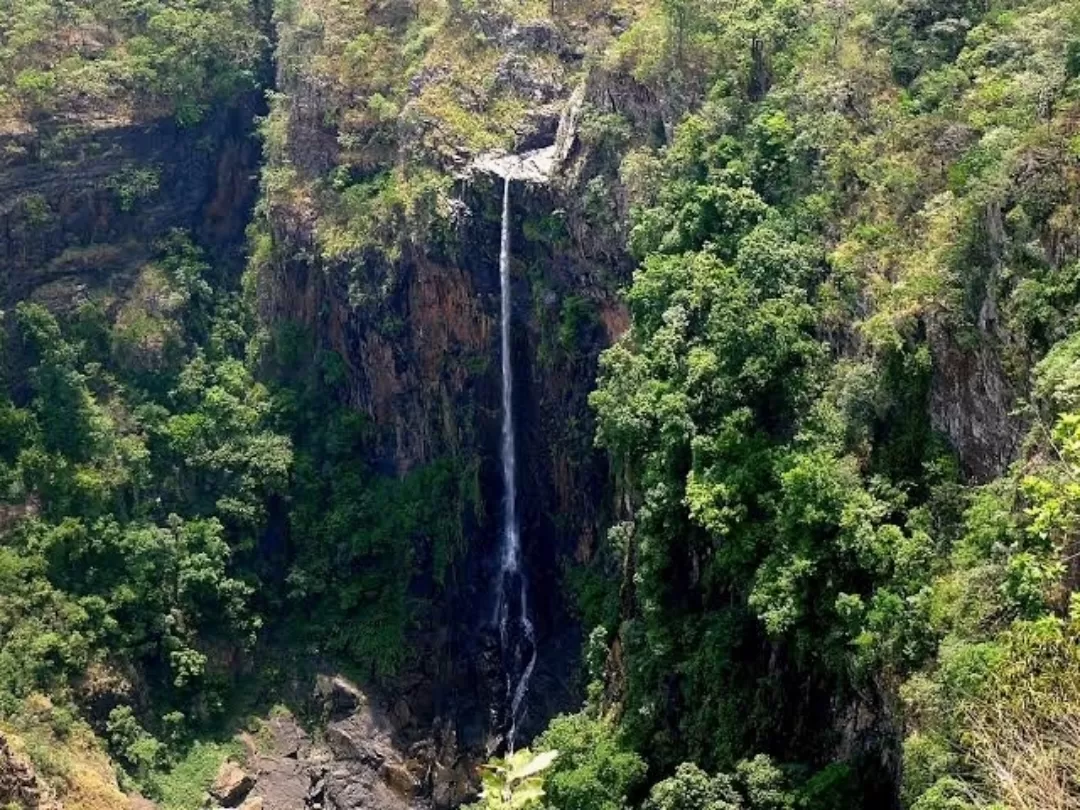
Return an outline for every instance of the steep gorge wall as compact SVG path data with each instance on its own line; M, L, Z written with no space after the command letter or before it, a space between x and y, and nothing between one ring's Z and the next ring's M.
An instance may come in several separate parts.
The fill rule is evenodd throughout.
M182 127L172 117L155 120L90 124L45 122L38 130L0 135L0 300L5 308L30 297L62 309L89 299L91 292L104 291L121 295L138 269L152 255L154 243L174 229L186 229L213 255L219 267L231 268L235 278L244 256L244 232L257 189L256 178L260 152L252 121L262 104L254 93L218 109L199 125Z
M372 427L370 452L355 459L393 481L449 457L473 494L460 516L463 537L444 583L423 551L409 595L432 606L411 629L409 663L389 687L388 722L425 770L444 769L422 787L444 806L464 797L474 762L498 745L500 675L490 619L501 493L497 469L499 412L498 303L499 179L470 169L480 150L547 146L556 136L560 113L583 100L591 121L564 131L567 154L550 184L513 184L514 342L524 533L539 635L540 665L531 691L526 733L536 732L553 713L579 705L578 661L583 627L572 606L567 575L596 558L601 535L618 515L606 458L593 447L594 421L587 400L596 378L598 354L625 331L629 319L618 292L633 266L625 251L627 212L617 164L630 148L670 137L676 102L602 63L583 64L582 29L478 13L469 34L494 45L498 58L477 71L527 106L505 143L495 147L486 132L469 138L439 129L462 110L479 119L488 113L459 86L440 116L423 107L429 90L452 75L449 68L425 68L410 78L402 100L334 84L311 52L282 63L267 132L265 192L255 223L253 289L268 330L298 324L344 364L344 406L365 415ZM243 98L187 129L167 120L5 135L0 141L0 258L3 306L32 297L64 309L104 289L118 298L161 236L176 228L191 230L221 268L240 268L259 149L251 134L257 102ZM971 284L963 327L934 312L919 321L917 341L930 345L928 385L903 405L950 439L969 481L986 481L1002 473L1015 456L1024 426L1015 418L1020 378L1008 328L999 323L996 249L1002 213L988 206L980 234L990 254L988 278ZM857 701L829 700L827 683L783 718L796 727L833 727L840 760L880 752L883 772L896 775L901 719L888 685ZM369 34L408 33L414 3L374 4L373 30L356 29L350 46L365 52L351 70L369 70ZM342 6L310 0L285 49L333 34L328 8ZM380 207L387 177L397 184L388 226L365 234L363 218ZM634 613L634 565L627 558L622 619ZM327 247L338 229L357 241L344 249ZM610 655L613 671L622 667L620 639ZM769 669L796 669L772 654ZM860 354L839 339L839 353ZM785 691L811 694L793 682ZM687 565L697 578L701 558Z
M471 661L482 659L482 632L492 605L501 487L498 475L499 396L498 319L499 180L481 176L454 186L463 213L452 254L428 245L410 246L392 269L394 284L378 304L356 307L349 301L348 268L313 259L313 235L292 219L271 215L270 222L281 260L262 292L270 323L301 322L343 359L348 370L349 404L367 415L377 430L376 465L398 476L447 456L465 460L465 468L475 471L479 501L473 514L461 516L467 525L464 557L455 565L454 586L439 607L428 641L451 673L428 673L421 688L445 691L446 703L429 708L436 713L466 705L466 713L485 712L495 699L483 689L497 682L497 671L475 672ZM593 418L587 403L599 353L626 325L624 310L600 275L613 272L584 257L572 242L554 244L536 239L536 224L561 207L558 191L516 184L512 191L514 331L523 534L539 632L540 664L531 698L531 731L538 730L548 715L574 706L579 687L571 682L580 641L561 578L563 564L590 560L606 521L611 494L605 460L592 446ZM582 314L567 314L567 340L560 343L559 332L569 300Z
M451 457L469 474L476 502L460 517L465 539L444 588L435 588L425 570L412 589L435 606L411 639L416 664L397 683L405 700L394 714L407 735L459 740L461 748L484 754L501 720L491 715L501 685L489 622L501 491L497 465L499 412L498 303L499 180L462 171L473 148L438 166L452 210L440 235L411 237L395 257L327 258L318 238L325 214L299 194L289 206L267 192L261 209L273 243L273 259L255 283L265 325L301 324L345 362L349 406L369 416L376 439L368 463L391 478ZM44 118L34 126L0 133L0 306L6 310L29 298L60 312L91 302L120 305L160 239L175 229L189 231L211 259L221 285L235 286L243 264L262 148L253 131L264 104L254 93L215 105L199 124L180 125L175 118ZM628 318L615 290L628 279L630 265L614 218L596 227L581 210L585 185L599 170L615 171L610 159L577 142L558 180L550 188L515 184L513 194L514 341L524 534L541 654L525 724L531 736L556 712L577 707L582 692L577 673L581 634L564 578L566 568L592 560L611 514L612 493L605 457L593 447L593 417L587 403L599 353L625 330ZM530 76L528 59L553 57L578 71L587 28L560 30L544 22L521 25L496 15L482 18L484 28L508 53L495 70L511 91L536 100L513 138L518 146L547 145L578 79ZM279 66L280 104L287 109L288 148L283 155L268 147L268 172L286 165L296 173L294 188L325 181L342 162L341 97L302 62ZM360 150L359 161L382 167L399 166L412 147L388 150L375 139ZM615 86L593 82L589 98L614 111L623 100ZM365 274L380 294L357 300L358 278Z
M412 635L419 671L405 672L396 689L409 705L407 726L418 735L449 725L465 749L481 750L497 741L501 684L491 620L502 490L498 472L499 400L499 238L502 180L469 167L478 148L460 141L451 157L431 144L443 121L410 114L423 104L426 90L449 74L425 68L407 85L400 118L387 124L363 123L369 97L328 73L325 49L348 37L385 36L408 27L386 9L343 33L329 10L312 2L299 13L303 23L282 25L277 98L268 122L268 169L264 177L266 248L256 266L258 307L268 325L298 324L341 358L347 371L347 404L366 415L376 431L370 463L391 476L402 476L426 464L452 457L471 479L476 501L461 517L465 538L444 590L435 587L426 571L419 571L413 590L433 607L427 623ZM554 713L578 706L582 692L577 663L582 639L565 572L591 561L612 518L614 493L605 457L594 446L594 417L586 399L595 382L599 353L626 330L629 318L616 290L628 281L631 266L621 229L626 213L617 193L593 195L605 215L586 210L589 181L617 176L618 155L580 137L571 121L564 124L564 159L549 184L514 182L511 189L514 364L523 542L538 634L539 663L527 703L525 735L535 734ZM575 42L588 30L517 21L480 11L473 30L499 53L493 82L532 102L507 149L549 146L577 87L573 104L623 116L633 124L635 142L663 127L657 101L634 81L592 69L580 73L583 50ZM377 186L389 177L401 188L427 181L436 187L433 216L416 212L432 200L409 198L373 243L342 252L327 247L354 190ZM558 60L567 76L557 79L527 72L530 59Z

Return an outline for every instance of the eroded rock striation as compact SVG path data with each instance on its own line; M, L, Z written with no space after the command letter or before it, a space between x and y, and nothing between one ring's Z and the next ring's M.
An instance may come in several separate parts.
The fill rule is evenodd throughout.
M253 135L253 117L261 108L256 96L241 97L194 126L182 126L172 118L96 123L93 127L70 124L37 131L0 134L0 301L5 308L30 297L57 309L69 308L104 290L122 297L142 264L152 255L155 242L178 228L189 232L225 266L241 267L244 253L244 233L257 190L256 177L261 150Z

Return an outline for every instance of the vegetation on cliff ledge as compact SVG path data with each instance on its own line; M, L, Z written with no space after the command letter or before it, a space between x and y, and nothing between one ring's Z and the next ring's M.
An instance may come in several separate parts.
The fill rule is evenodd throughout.
M47 120L95 126L112 126L174 114L182 124L193 124L205 115L212 104L233 100L241 91L254 89L265 43L259 29L259 4L244 0L116 2L108 0L6 0L0 4L0 132L17 132Z

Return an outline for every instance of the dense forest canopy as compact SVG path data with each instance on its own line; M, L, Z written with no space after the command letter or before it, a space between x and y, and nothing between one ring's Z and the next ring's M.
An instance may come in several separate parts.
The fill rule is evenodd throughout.
M954 810L1080 807L1080 601L1076 601L1080 484L1080 3L1069 0L587 0L390 0L23 0L0 0L0 189L10 193L7 262L42 228L76 215L44 182L26 191L25 161L58 178L93 157L77 145L94 132L166 122L191 131L230 105L262 103L260 192L246 235L248 266L239 268L196 228L170 228L144 243L122 281L79 287L61 303L33 293L4 303L0 353L0 729L65 807L106 808L136 791L167 810L198 807L223 758L244 756L232 735L312 666L334 666L387 690L418 666L414 639L443 620L442 599L483 583L464 583L471 541L490 523L476 434L422 458L387 459L388 428L359 404L335 294L390 346L408 330L409 306L395 311L408 267L469 265L462 172L477 154L529 145L546 113L572 127L578 156L567 206L524 221L527 241L588 258L591 284L624 307L594 375L587 348L607 334L596 288L555 299L537 265L524 270L539 367L587 375L588 409L552 445L587 428L611 470L604 536L589 553L567 558L556 590L582 624L582 708L554 718L527 750L487 766L477 806L585 810L824 810L866 807ZM120 160L101 181L95 221L135 221L170 194L156 166ZM312 320L279 316L302 265L328 298L297 304ZM478 380L498 371L494 343L461 363ZM78 246L61 245L42 277L62 276ZM432 421L458 424L449 394ZM378 354L383 343L357 340L354 350Z

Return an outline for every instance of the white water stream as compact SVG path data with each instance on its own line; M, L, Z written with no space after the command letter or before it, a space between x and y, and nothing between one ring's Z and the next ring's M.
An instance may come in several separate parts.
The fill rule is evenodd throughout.
M501 453L504 493L501 554L495 618L499 631L509 713L508 749L513 752L524 700L537 658L534 627L529 615L527 577L522 569L520 529L517 511L516 474L516 449L513 412L513 373L511 351L510 209L511 176L507 173L504 180L500 261L502 408Z

